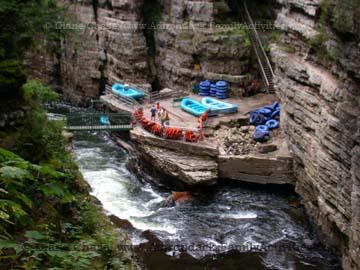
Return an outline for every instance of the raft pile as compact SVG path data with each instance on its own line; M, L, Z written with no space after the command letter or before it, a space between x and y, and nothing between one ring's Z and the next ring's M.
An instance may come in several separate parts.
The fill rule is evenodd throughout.
M156 136L162 137L167 139L178 140L185 139L185 141L192 142L197 142L201 139L199 134L195 134L195 132L188 130L184 132L179 128L173 127L163 127L162 129L161 125L156 123L156 122L149 120L144 117L142 118L141 118L140 122L144 129L148 131Z
M270 136L270 130L276 129L279 127L280 113L281 108L279 102L275 102L271 105L262 107L255 110L250 113L249 124L257 127L253 135L253 140L257 142L265 142L269 140Z
M225 81L218 81L216 84L216 89L217 87L216 93L216 97L219 99L227 99L229 95L228 94L229 87L228 89L228 83Z
M201 96L210 96L210 89L211 83L208 81L202 81L201 83L200 81L199 94Z
M199 89L198 94L201 96L209 96L216 97L219 99L225 99L229 97L229 87L227 82L223 81L211 82L207 80L203 81L201 81L199 85ZM194 91L194 86L193 89Z

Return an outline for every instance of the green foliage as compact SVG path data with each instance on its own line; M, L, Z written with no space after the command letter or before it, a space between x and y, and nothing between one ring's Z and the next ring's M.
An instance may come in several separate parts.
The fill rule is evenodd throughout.
M0 163L6 162L7 161L21 159L19 156L12 152L2 148L0 148Z
M44 103L55 102L58 98L58 94L42 84L40 81L35 79L36 80L31 80L27 82L27 83L23 85L23 97L25 101L29 104L31 104L34 106L38 106Z
M0 95L5 96L21 96L21 86L25 83L26 79L23 64L24 55L30 48L34 48L39 44L46 44L50 49L59 45L59 41L64 37L68 30L54 28L55 22L62 22L67 20L66 11L65 7L61 7L57 5L57 1L53 0L28 0L24 1L14 0L0 0L0 91Z
M8 224L27 226L31 220L28 212L39 202L31 200L36 196L43 196L47 198L55 199L60 203L71 202L73 198L68 190L66 185L67 179L67 175L56 171L48 166L41 166L32 164L20 158L16 155L4 149L0 149L1 156L5 157L0 165L0 227L3 233L7 234Z
M143 5L142 8L142 12L144 16L144 23L149 27L158 25L158 23L160 23L162 16L161 5L159 1L157 0L153 1L145 0Z
M2 60L0 56L0 97L3 96L7 97L8 96L16 96L20 95L21 91L21 86L26 82L26 78L24 69L23 64L19 60L14 58Z
M111 223L101 211L100 207L96 206L88 195L78 194L84 190L81 186L81 180L78 175L77 168L70 155L65 150L65 144L62 139L60 127L53 127L46 119L43 112L39 109L34 109L27 123L27 131L31 128L31 132L25 132L21 131L18 150L23 156L25 152L30 158L30 162L7 150L0 148L0 263L2 267L12 269L135 269L130 257L117 248L119 235L113 228ZM27 142L24 152L23 142ZM31 163L37 160L37 164Z
M360 7L357 0L323 0L321 6L320 24L324 27L328 26L334 29L338 33L342 35L346 34L359 35L358 30L357 19L360 15Z
M359 2L355 0L339 0L336 4L333 14L333 25L336 30L340 33L355 33L355 30L356 20L358 20L358 16L360 15L359 10Z
M21 156L35 163L45 160L49 162L58 158L62 161L62 156L65 155L65 142L62 136L62 122L48 121L45 113L37 108L28 113L23 125L20 129L21 135L17 143Z
M339 53L336 48L329 46L329 41L331 40L330 33L334 34L338 34L338 37L348 40L357 35L360 29L356 30L356 19L360 14L360 7L356 2L359 0L323 0L321 4L321 10L320 17L317 28L318 34L308 42L313 51L314 51L317 58L320 63L326 65L332 61L338 61Z
M268 36L270 44L271 43L279 43L280 41L281 36L281 32L277 30L274 30L270 32Z
M324 27L320 27L318 30L319 32L313 39L309 40L309 44L310 46L314 51L319 61L324 64L329 63L327 62L332 61L336 60L336 55L328 50L327 45L326 45L329 40L329 36Z
M223 12L227 10L228 8L227 4L223 1L225 0L218 0L214 2L214 8L216 8L219 12Z
M0 19L1 25L0 46L2 54L0 58L18 57L22 58L27 49L28 49L36 44L36 38L43 37L49 40L59 40L65 33L64 31L51 26L58 22L66 21L66 12L65 8L58 6L56 0L29 0L25 1L13 0L0 0Z
M225 44L228 46L232 46L232 42L231 37L234 36L239 36L243 37L243 46L247 48L251 46L251 43L249 34L249 30L241 25L237 25L230 27L230 28L225 34L229 37L225 40Z

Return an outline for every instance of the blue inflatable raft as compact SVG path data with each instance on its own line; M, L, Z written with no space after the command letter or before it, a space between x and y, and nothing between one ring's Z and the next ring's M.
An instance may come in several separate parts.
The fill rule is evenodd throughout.
M191 98L184 98L181 102L181 109L195 116L199 117L206 111L210 109L208 106L204 105L197 101Z
M207 97L202 99L202 104L207 106L208 107L213 111L211 112L216 112L220 114L226 114L233 113L237 112L239 106L224 102L223 102L213 98L212 98Z
M132 98L138 100L144 97L144 92L134 88L126 87L122 84L117 83L112 86L112 91L117 95L124 96L130 98Z

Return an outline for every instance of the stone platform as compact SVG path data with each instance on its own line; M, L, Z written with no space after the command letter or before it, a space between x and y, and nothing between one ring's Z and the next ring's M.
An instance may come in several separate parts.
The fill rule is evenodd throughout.
M206 131L209 135L202 141L198 143L191 143L180 140L168 140L154 135L146 131L139 125L130 132L130 138L134 143L139 155L139 162L145 161L155 169L170 177L175 178L187 185L215 185L218 178L263 184L295 184L293 173L293 159L281 130L277 130L268 144L255 144L252 140L250 135L238 138L244 145L251 144L251 149L245 154L239 154L227 153L222 147L222 138L214 136L214 132L233 127L246 127L250 129L247 125L248 113L253 109L275 102L275 96L262 94L253 97L237 99L229 99L225 101L239 105L239 110L236 114L210 117L206 124ZM181 110L179 104L173 104L172 99L160 100L160 105L169 111L170 125L191 128L197 128L197 118ZM144 109L145 116L150 119L150 109L153 104L145 104ZM112 109L116 108L116 103L112 102ZM191 96L195 99L202 100L197 96ZM264 149L272 149L265 152Z

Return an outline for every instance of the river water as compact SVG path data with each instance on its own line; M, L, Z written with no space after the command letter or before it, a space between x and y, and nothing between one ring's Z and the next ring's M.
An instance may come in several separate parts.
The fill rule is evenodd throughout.
M76 160L84 177L92 189L92 194L98 198L107 212L130 222L135 228L132 234L132 244L138 247L136 252L142 264L148 269L187 269L191 270L210 269L234 270L243 269L311 269L324 270L339 269L338 258L320 244L319 237L312 227L299 203L299 199L293 191L282 187L263 187L247 185L223 184L207 191L205 196L175 207L162 207L161 202L171 193L166 187L154 184L156 179L137 177L130 173L126 167L128 155L125 151L113 142L107 133L89 133L76 133L73 141ZM158 247L149 252L149 246L154 246L155 241Z

